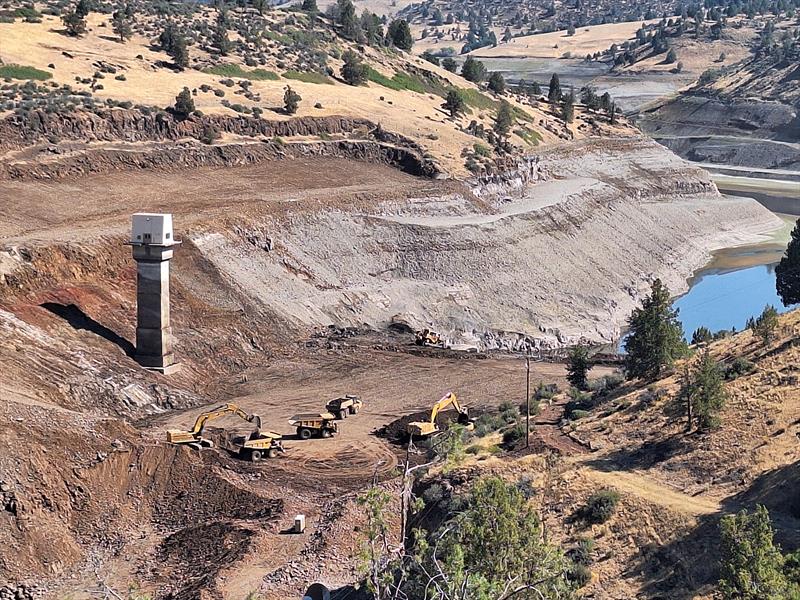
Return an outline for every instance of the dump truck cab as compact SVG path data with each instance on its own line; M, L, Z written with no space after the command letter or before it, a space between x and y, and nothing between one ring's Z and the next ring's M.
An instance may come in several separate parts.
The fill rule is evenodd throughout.
M340 420L347 418L348 414L357 414L363 405L363 401L358 396L350 394L330 400L326 405L326 410L334 415Z
M315 413L299 414L294 416L289 420L289 424L295 427L299 438L305 440L315 436L324 438L328 438L337 433L338 429L334 414L327 412L325 413Z

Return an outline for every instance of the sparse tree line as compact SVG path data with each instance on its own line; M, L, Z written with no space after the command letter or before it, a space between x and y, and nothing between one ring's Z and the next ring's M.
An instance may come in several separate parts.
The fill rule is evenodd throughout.
M478 2L428 0L405 7L400 14L409 20L424 23L423 38L433 35L441 40L447 38L455 42L462 42L461 54L483 47L499 45L493 28L503 27L502 42L508 42L515 37L564 30L571 36L580 28L597 24L627 21L650 20L662 17L665 28L669 19L676 35L684 34L690 27L698 36L708 29L713 38L719 37L728 18L738 15L755 16L784 15L788 18L793 18L800 4L799 0L707 0L703 2L678 0L655 5L651 3L635 2L622 6L599 0L588 11L580 1L577 5L564 4L557 7L554 2L490 2L482 0ZM706 21L713 21L712 25L707 28ZM463 22L467 24L466 30L462 29ZM432 33L426 26L435 28Z

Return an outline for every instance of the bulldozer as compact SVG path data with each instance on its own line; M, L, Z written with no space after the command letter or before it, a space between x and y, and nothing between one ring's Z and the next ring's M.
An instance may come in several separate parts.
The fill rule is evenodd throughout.
M444 342L439 334L427 328L417 332L415 338L415 344L419 346L443 346Z
M460 404L455 393L449 392L433 405L430 415L430 419L427 421L407 423L407 434L412 437L426 437L431 435L440 431L436 423L436 418L439 413L452 405L458 414L457 422L465 426L470 430L474 428L474 422L469 416L468 409Z
M227 403L209 411L200 414L197 418L194 425L190 431L174 430L167 430L167 441L174 444L187 445L199 449L205 447L213 447L213 441L202 436L203 430L208 422L217 418L230 414L235 415L250 423L255 423L256 428L239 449L239 455L243 458L254 461L258 461L265 456L272 458L285 451L281 441L282 435L276 432L261 432L261 419L258 415L247 413L233 403Z

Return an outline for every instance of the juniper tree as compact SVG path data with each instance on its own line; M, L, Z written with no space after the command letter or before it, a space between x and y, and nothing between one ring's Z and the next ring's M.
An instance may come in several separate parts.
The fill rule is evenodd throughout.
M450 57L445 57L442 61L442 67L449 72L456 73L458 67L458 63L454 59Z
M583 346L576 346L571 350L567 367L567 380L571 385L580 390L588 390L588 373L592 366L589 360L589 352L587 347Z
M77 10L73 10L62 15L62 23L64 24L67 34L73 37L78 37L86 33L87 29L85 18L79 14Z
M361 62L357 54L353 50L349 50L344 53L343 57L344 63L341 70L342 78L350 85L357 86L363 84L367 79L367 66Z
M195 107L191 93L187 86L177 95L173 110L174 115L181 119L187 118L195 109Z
M507 137L514 122L514 120L512 108L509 102L505 100L501 100L500 106L497 112L494 123L493 128L495 132L501 139Z
M551 104L555 104L561 100L561 94L560 80L558 75L554 73L551 78L549 85L548 100Z
M391 41L394 46L402 50L410 51L413 45L413 40L408 23L403 19L396 19L389 24L387 31L387 36Z
M716 427L719 422L718 414L723 407L727 396L724 386L724 376L720 365L711 355L706 348L701 354L696 365L692 369L687 365L681 378L681 386L679 394L685 403L687 416L687 430L690 430L695 421L700 430L706 430Z
M776 276L776 284L777 292L781 299L784 305L788 305L800 303L800 219L798 219L791 233L791 238L784 254L775 270Z
M710 329L704 326L701 326L694 331L692 336L691 343L692 345L705 344L711 342L713 339L713 335Z
M461 74L466 79L474 83L479 83L485 80L487 73L486 67L482 62L475 59L471 56L468 56L463 65Z
M448 93L443 107L449 112L452 118L454 118L466 111L466 105L462 95L457 89L451 89Z
M639 378L649 380L653 380L659 377L667 367L672 365L675 360L685 355L687 350L683 337L682 326L678 319L678 311L672 308L670 292L659 278L652 283L650 295L643 300L641 308L635 308L628 322L629 334L625 341L625 364L626 376L630 379Z
M222 10L218 13L212 37L212 43L218 50L221 55L225 56L230 52L232 45L228 35L228 18L226 10Z
M338 0L338 21L340 28L341 34L344 38L355 41L357 40L361 32L355 8L351 0Z
M723 600L784 600L795 596L789 594L789 586L783 571L784 559L779 549L774 543L774 535L767 508L758 504L753 514L743 510L735 515L724 515L720 521L720 544L721 556L719 590Z
M296 114L299 104L302 99L300 95L289 86L287 85L285 89L284 98L284 109L287 114Z
M760 337L765 344L771 343L775 339L776 331L778 324L778 313L774 306L767 305L757 319L748 321L748 327L752 330L754 334Z
M133 6L129 3L127 3L114 12L112 16L112 29L122 42L131 37L133 33L134 15L134 11Z
M497 72L492 72L489 78L488 85L489 89L497 94L501 95L505 93L506 89L506 83L504 78L501 73Z

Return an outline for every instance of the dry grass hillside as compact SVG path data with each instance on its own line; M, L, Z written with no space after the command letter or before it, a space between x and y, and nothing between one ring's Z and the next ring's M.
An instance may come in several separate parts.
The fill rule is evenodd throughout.
M498 474L511 481L522 481L536 491L534 498L547 526L547 536L569 550L583 540L591 539L591 578L581 596L620 600L639 598L699 599L714 598L719 564L719 520L722 515L764 504L769 510L777 540L786 553L800 547L800 508L796 492L800 477L800 400L797 338L800 333L800 311L782 315L776 339L767 344L747 331L709 345L712 355L726 367L736 359L748 361L752 370L724 383L729 398L722 412L720 428L707 432L687 432L682 403L677 397L678 382L674 374L651 384L632 382L600 395L587 416L570 420L564 417L554 429L562 439L551 447L555 454L510 457L491 451L499 437L489 438L464 466L470 479L485 474ZM604 523L588 524L579 517L590 496L603 489L618 492L620 500L612 516ZM545 403L536 423L539 428L558 421L568 397L563 392Z
M25 109L59 110L59 103L91 109L114 107L170 108L183 86L191 89L196 109L206 114L251 115L270 120L289 120L283 109L285 88L289 85L303 97L295 116L342 116L366 119L413 141L439 161L443 170L455 175L466 175L464 156L478 152L481 158L492 151L481 131L491 131L500 99L455 75L401 51L353 44L339 36L323 16L311 21L306 13L271 9L262 18L254 9L231 9L228 14L232 50L222 57L205 36L216 18L213 9L198 8L196 13L168 17L195 37L189 37L189 69L177 70L156 40L169 19L159 14L138 14L132 38L123 43L114 37L108 13L90 13L87 33L79 38L66 35L59 17L43 14L29 22L22 18L0 21L0 60L5 81L0 87L0 115L11 116ZM612 126L578 108L576 122L566 127L548 106L508 97L515 109L510 141L521 149L568 139L629 131L625 124ZM369 81L356 89L340 80L343 51L354 48L370 68ZM466 113L454 119L443 109L444 98L452 87L461 90L467 105ZM43 80L38 84L22 86L29 76ZM579 126L591 120L591 127Z

